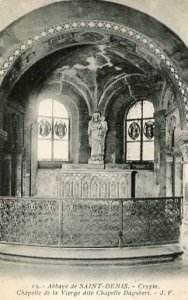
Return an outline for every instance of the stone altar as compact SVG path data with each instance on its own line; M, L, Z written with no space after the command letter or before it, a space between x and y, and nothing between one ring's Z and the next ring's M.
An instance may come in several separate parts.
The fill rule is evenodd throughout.
M62 214L61 212L63 233L62 238L62 245L65 247L117 247L119 244L119 236L121 217L120 217L122 209L120 202L112 199L131 198L131 177L132 171L123 169L104 169L104 165L96 165L96 167L90 164L64 164L62 169L51 170L49 169L39 169L37 183L37 196L47 199L49 197L60 197L62 200Z
M126 172L121 170L117 171L101 170L89 169L87 170L81 169L79 170L72 170L60 172L60 196L64 198L88 198L86 199L95 198L126 198L131 197L131 172Z
M88 198L86 199L97 198L127 198L131 197L131 170L117 169L105 169L99 168L99 166L95 168L91 165L80 164L76 165L69 164L65 164L63 169L50 170L50 169L38 169L37 188L37 196L59 197L73 199Z

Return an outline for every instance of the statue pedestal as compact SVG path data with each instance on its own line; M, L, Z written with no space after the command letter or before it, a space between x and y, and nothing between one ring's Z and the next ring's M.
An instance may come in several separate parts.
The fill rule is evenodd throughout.
M62 170L89 170L98 169L96 170L100 169L104 169L105 167L104 163L102 164L93 164L89 163L91 164L87 163L89 164L62 164Z

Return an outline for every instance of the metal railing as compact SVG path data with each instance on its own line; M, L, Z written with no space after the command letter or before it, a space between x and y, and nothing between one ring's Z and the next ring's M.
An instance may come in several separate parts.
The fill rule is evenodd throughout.
M12 243L30 245L36 245L56 247L120 247L142 245L150 245L175 243L179 241L180 229L182 217L182 197L138 198L114 199L86 199L39 198L33 197L22 198L6 197L0 197L0 243Z

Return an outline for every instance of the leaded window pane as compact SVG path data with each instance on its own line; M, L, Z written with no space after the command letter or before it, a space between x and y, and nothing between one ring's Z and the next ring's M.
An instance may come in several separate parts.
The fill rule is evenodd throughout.
M40 102L38 112L38 160L45 160L50 161L57 160L68 161L69 157L69 120L68 113L64 105L60 102L53 99L45 99Z
M59 141L55 140L54 143L54 160L59 160L68 161L68 141Z
M134 142L132 143L127 143L127 160L132 161L132 160L139 161L140 159L140 143L138 142Z
M126 151L126 161L150 161L154 160L154 121L153 117L154 109L153 105L150 101L142 100L133 104L129 110L127 114L126 125L125 124L126 132L126 143L125 147Z
M154 112L154 108L152 103L148 101L143 101L143 118L149 118L153 117Z
M143 160L146 161L153 161L154 159L154 143L152 142L143 142Z
M141 137L141 124L140 120L135 120L133 121L127 121L127 141L140 141Z
M63 116L64 118L68 118L68 113L64 105L63 105L58 101L54 100L53 111L53 116L56 117L61 117Z
M137 102L132 106L131 107L128 113L127 118L128 119L137 119L141 118L141 102L139 102L141 101Z
M153 141L154 139L154 123L153 119L145 119L147 120L143 120L143 141Z
M39 103L38 114L38 115L45 116L52 116L52 99L47 99L43 100Z
M49 160L47 161L51 160L52 154L52 141L50 140L38 140L38 159L41 160Z
M68 140L68 134L69 136L68 129L68 119L60 119L54 118L54 139L61 140Z
M41 139L51 139L52 135L52 120L51 118L43 117L39 117L38 120L38 138Z

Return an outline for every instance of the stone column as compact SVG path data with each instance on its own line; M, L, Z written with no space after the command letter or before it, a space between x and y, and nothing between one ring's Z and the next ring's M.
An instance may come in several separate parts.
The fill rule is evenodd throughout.
M2 142L0 142L0 196L3 195L3 155Z
M24 152L22 158L22 191L23 195L21 196L29 196L30 194L30 176L29 167L26 159L27 159L26 155L26 151L24 148Z
M166 196L168 197L173 196L172 180L173 172L173 157L169 155L167 155L166 158Z
M166 121L165 110L159 110L161 111L157 111L154 115L155 123L155 135L154 133L155 139L155 164L156 182L159 187L159 196L166 196Z
M182 173L182 163L183 165L182 158L182 154L179 149L180 148L176 147L171 152L167 152L166 155L166 195L167 197L174 196L182 196L182 184L183 178Z
M7 133L4 129L5 129L4 122L4 107L5 101L7 98L7 96L5 92L1 90L0 93L0 195L6 195L5 193L6 191L7 195L11 195L11 176L9 179L8 176L11 175L11 157L10 155L6 156L5 153L5 146L7 139L8 134ZM6 177L7 179L7 185L4 186L4 183ZM5 168L5 164L6 166L8 168Z
M6 141L7 137L7 133L1 129L0 130L0 195L3 195L3 185L4 169L4 151L3 153L4 147L4 142Z
M31 196L35 195L36 193L36 183L38 163L37 158L37 139L38 127L37 122L33 121L35 119L33 114L28 112L25 116L24 137L24 142L25 148L23 164L24 162L24 183L23 181L24 189L24 195Z
M182 156L178 155L175 155L175 196L182 196L183 180L183 163Z
M4 157L4 161L3 168L4 172L3 181L3 195L6 196L11 196L12 194L12 155L8 153L7 155L5 152Z
M4 126L3 122L4 116L4 111L3 100L0 93L0 195L3 195L3 184L5 172L4 167L4 144L7 139L7 132L4 131Z
M31 125L30 130L30 134L31 140L30 139L31 162L31 166L30 164L31 170L30 187L30 195L32 196L37 194L37 179L38 167L37 150L37 146L38 146L37 142L38 130L38 126L37 122L33 122Z
M16 176L15 181L15 196L20 197L22 196L22 186L23 180L22 163L23 151L20 150L16 153L15 158L15 172Z
M181 234L181 240L184 252L183 259L188 260L188 131L186 130L187 131L182 131L181 136L178 137L178 143L183 156L183 218Z

